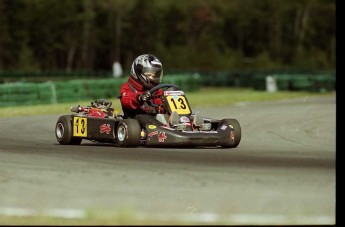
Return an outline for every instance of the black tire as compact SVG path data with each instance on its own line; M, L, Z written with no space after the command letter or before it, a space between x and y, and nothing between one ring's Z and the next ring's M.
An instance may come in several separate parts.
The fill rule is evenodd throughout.
M236 119L223 119L219 122L218 127L219 127L223 125L226 125L232 128L234 130L231 130L229 136L222 141L221 144L222 147L233 148L237 147L239 144L241 140L241 127L239 123ZM233 132L234 138L234 140L230 139L231 135L231 132Z
M141 132L141 128L138 121L134 119L125 119L120 122L119 123L116 129L116 137L118 142L120 146L127 147L135 147L139 145L140 144Z
M63 145L78 145L81 143L82 139L83 138L73 137L72 118L72 116L70 115L64 115L58 118L55 128L55 134L58 142Z

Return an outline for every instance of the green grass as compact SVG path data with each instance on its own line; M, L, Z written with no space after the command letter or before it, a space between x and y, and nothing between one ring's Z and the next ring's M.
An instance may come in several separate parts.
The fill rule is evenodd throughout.
M270 93L265 91L259 91L251 89L216 87L206 87L199 90L200 91L190 92L186 92L186 96L192 108L195 107L226 106L230 106L236 103L274 100L287 99L299 97L321 95L326 95L331 93L325 93L297 92L279 91L274 93ZM44 105L23 106L7 107L0 107L0 117L6 117L25 116L34 115L57 114L69 114L71 106L79 105L85 106L90 105L90 102L95 100L83 100L69 103L50 104ZM120 111L121 112L120 100L114 98L110 99L113 103L112 107Z
M184 218L176 214L169 216L156 214L152 213L140 214L133 209L129 208L123 208L116 211L111 211L111 209L106 210L93 208L84 210L82 214L77 217L64 217L56 215L49 215L43 212L34 212L29 215L0 215L0 225L54 225L52 226L61 225L93 225L97 226L110 225L204 225L210 223L204 221L201 219L196 217ZM211 222L219 225L227 223L220 217Z
M208 87L204 87L200 91L188 93L186 94L188 99L191 106L203 106L207 107L212 106L229 106L241 102L249 102L262 101L277 100L308 96L316 95L320 95L320 93L302 92L296 92L280 91L273 93L268 92L264 91L259 91L251 89L235 88L226 88L222 87L220 88Z

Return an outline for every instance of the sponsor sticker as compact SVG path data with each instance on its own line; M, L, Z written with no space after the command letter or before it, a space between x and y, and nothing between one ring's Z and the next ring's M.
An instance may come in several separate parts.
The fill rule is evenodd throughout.
M102 124L100 127L100 133L103 133L110 134L111 128L110 124Z
M184 116L180 117L180 122L183 122L181 123L186 122L190 122L190 119L188 117Z
M182 91L164 91L164 96L177 96L184 95L184 92Z
M149 139L156 135L158 135L157 138L158 136L158 141L160 142L164 142L167 137L165 134L165 132L161 132L155 131L148 134L148 140L151 140Z
M158 136L158 140L159 142L163 142L166 140L164 139L168 139L167 138L165 134L165 132L160 132Z
M156 129L156 126L154 125L149 125L148 128L151 129Z
M148 137L153 137L153 136L158 134L158 131L155 131L150 133L149 132Z
M226 130L227 129L227 125L222 125L220 129L222 130Z

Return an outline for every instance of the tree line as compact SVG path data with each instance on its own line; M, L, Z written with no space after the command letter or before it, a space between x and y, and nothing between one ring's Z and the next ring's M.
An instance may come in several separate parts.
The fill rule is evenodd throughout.
M110 70L114 61L120 62L127 70L136 56L143 53L155 54L163 63L165 69L198 70L271 69L297 68L326 70L335 69L336 59L336 0L163 0L16 0L0 0L0 71L17 70L39 72L53 70L70 72L76 70L100 71Z

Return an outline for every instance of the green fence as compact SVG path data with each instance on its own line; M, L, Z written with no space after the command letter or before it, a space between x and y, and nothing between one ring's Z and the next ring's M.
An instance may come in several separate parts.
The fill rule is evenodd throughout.
M128 77L122 77L118 78L88 79L76 79L61 81L53 81L41 83L36 83L30 82L26 83L22 82L0 84L0 106L30 105L37 104L41 104L60 103L83 100L94 100L100 98L113 98L118 96L121 84L127 81ZM215 72L211 73L182 73L165 75L162 82L175 84L185 91L193 91L197 90L202 86L215 86L238 87L251 87L257 90L266 90L266 77L269 75L275 78L277 89L285 91L300 91L323 92L331 91L336 89L336 82L335 73L303 74L298 73L292 74L274 74L246 72Z
M287 91L300 91L321 92L327 92L332 91L336 89L336 79L335 74L273 74L269 76L271 76L275 79L278 90ZM252 87L257 90L266 90L266 75L255 75L252 79Z
M100 98L114 98L120 95L120 88L122 84L128 80L128 78L118 78L116 79L113 78L109 79L94 79L82 80L54 81L39 83L27 83L21 82L0 84L0 106L32 105L37 104L47 104L62 103L89 99L94 100ZM165 76L163 83L170 83L178 85L182 90L189 91L199 90L201 83L199 75L183 74L177 75Z

